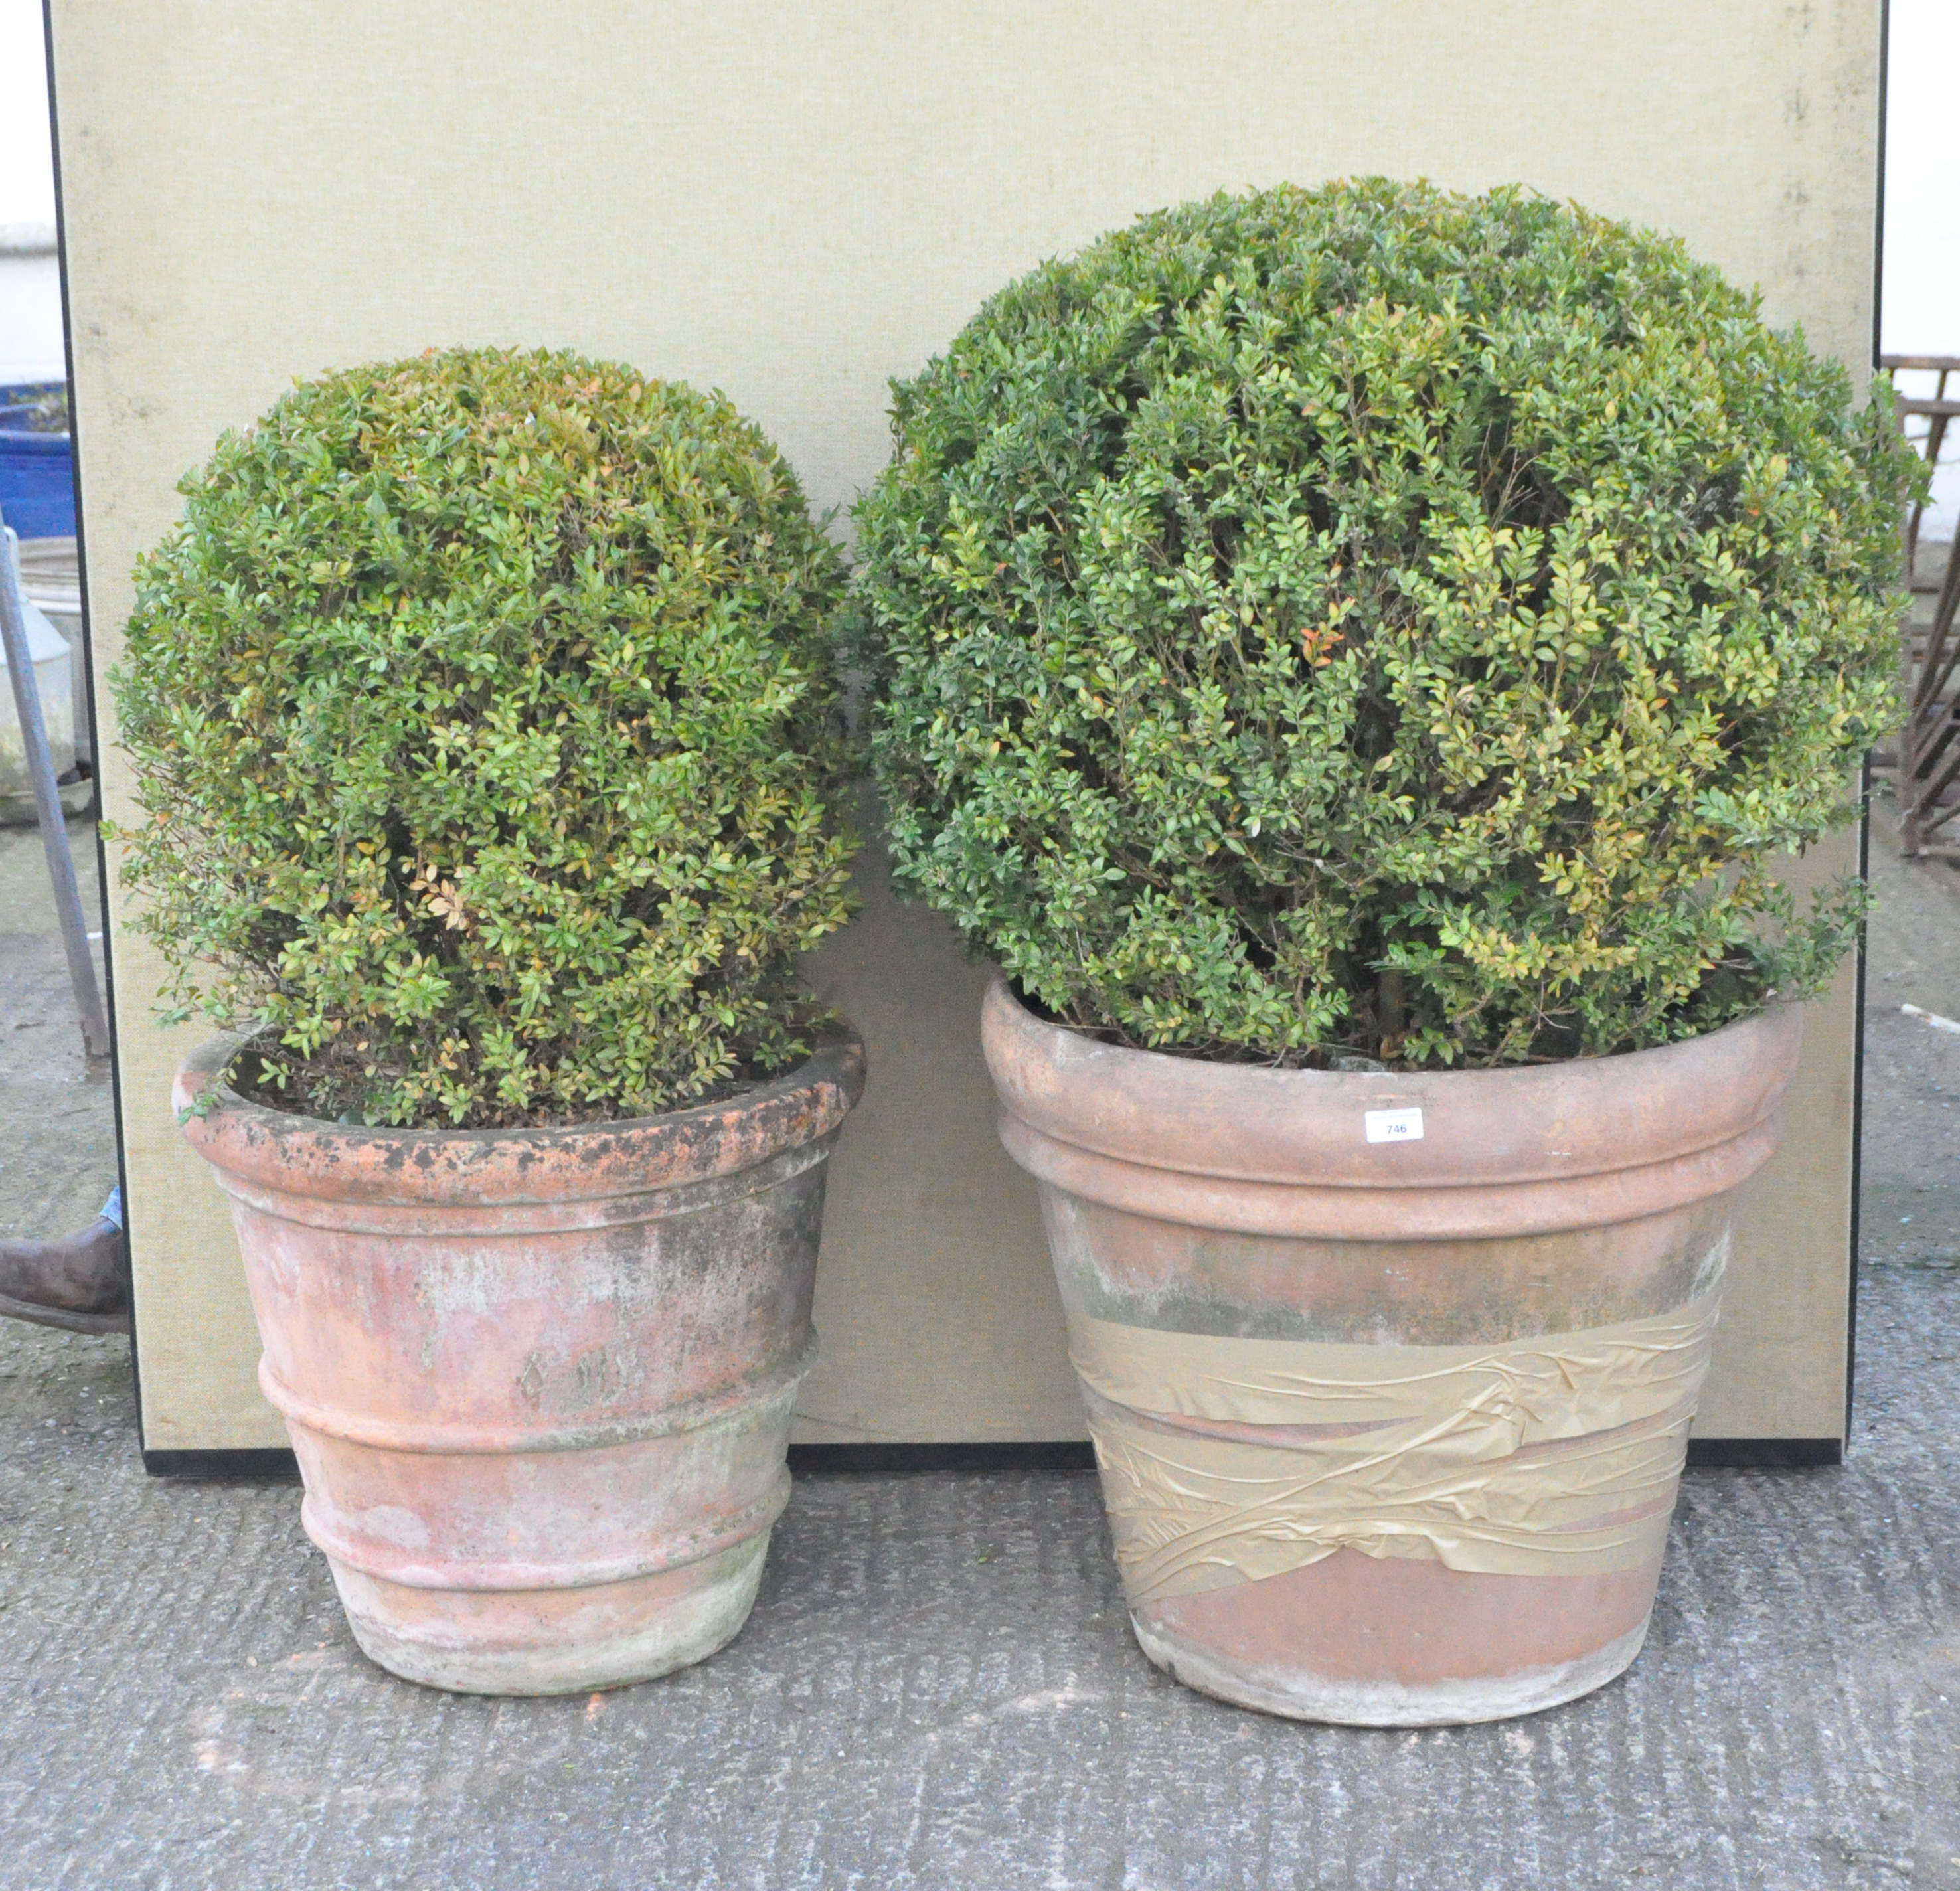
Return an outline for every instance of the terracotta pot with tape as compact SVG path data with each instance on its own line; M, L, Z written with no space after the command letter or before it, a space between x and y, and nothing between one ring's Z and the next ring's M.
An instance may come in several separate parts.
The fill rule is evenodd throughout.
M407 1679L460 1692L521 1695L581 1692L654 1677L709 1655L739 1632L753 1602L772 1526L790 1491L785 1456L791 1407L814 1354L810 1311L829 1153L865 1081L862 1043L847 1030L791 1072L730 1100L651 1118L565 1128L450 1132L342 1126L262 1107L223 1085L237 1040L217 1039L186 1063L175 1090L186 1135L230 1196L262 1344L260 1386L285 1418L305 1482L304 1526L326 1555L356 1638L371 1658Z
M1305 1719L1373 1726L1464 1723L1528 1713L1586 1694L1626 1669L1646 1635L1694 1410L1708 1358L1736 1191L1773 1152L1802 1033L1801 1009L1783 1005L1692 1041L1616 1057L1478 1071L1340 1075L1223 1064L1110 1046L1039 1019L997 976L984 1003L984 1040L1008 1153L1036 1178L1135 1632L1149 1657L1189 1686L1231 1702Z

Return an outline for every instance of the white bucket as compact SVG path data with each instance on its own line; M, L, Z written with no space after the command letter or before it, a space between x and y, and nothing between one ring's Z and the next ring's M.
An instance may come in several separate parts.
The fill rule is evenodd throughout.
M29 599L65 639L71 652L72 724L76 758L92 759L83 616L77 540L72 536L28 540L18 544L18 558L22 585Z

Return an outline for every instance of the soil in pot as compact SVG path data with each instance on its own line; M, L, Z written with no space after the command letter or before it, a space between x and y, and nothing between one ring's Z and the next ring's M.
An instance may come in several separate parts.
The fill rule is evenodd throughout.
M828 1155L865 1079L862 1043L846 1030L791 1073L730 1100L654 1118L565 1129L448 1132L341 1126L265 1108L219 1086L237 1044L218 1039L187 1062L176 1085L186 1133L230 1195L263 1348L260 1384L285 1418L305 1482L304 1526L328 1558L357 1641L377 1663L410 1679L460 1692L523 1695L583 1692L652 1678L708 1656L739 1632L752 1604L772 1526L788 1497L786 1447L791 1406L814 1353L810 1310Z
M1033 1015L998 977L985 1001L983 1034L1007 1151L1037 1179L1135 1633L1150 1658L1191 1686L1229 1701L1300 1718L1364 1725L1420 1725L1494 1719L1545 1708L1602 1686L1631 1663L1644 1639L1717 1309L1736 1191L1773 1151L1801 1036L1801 1010L1787 1005L1668 1048L1550 1065L1474 1071L1339 1074L1211 1063L1099 1043Z

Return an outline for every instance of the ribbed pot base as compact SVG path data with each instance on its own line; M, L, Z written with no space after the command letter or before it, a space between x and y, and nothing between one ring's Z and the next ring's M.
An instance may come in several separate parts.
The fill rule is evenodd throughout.
M701 1562L631 1580L584 1587L519 1590L439 1590L393 1584L334 1562L332 1572L356 1641L369 1658L402 1678L454 1692L501 1695L552 1695L606 1689L655 1679L716 1653L741 1630L756 1598L770 1533L768 1530Z
M1100 1043L1036 1015L996 975L983 1004L983 1041L1007 1153L1036 1177L1119 1566L1139 1642L1152 1661L1192 1688L1235 1704L1300 1720L1385 1727L1475 1723L1536 1712L1583 1695L1621 1673L1643 1645L1716 1320L1737 1192L1774 1151L1803 1031L1800 1010L1785 1005L1663 1048L1510 1069L1401 1072L1283 1071L1170 1055Z
M175 1087L186 1134L229 1195L262 1344L260 1386L286 1421L306 1488L302 1523L330 1564L354 1635L370 1658L406 1679L462 1693L539 1696L609 1689L659 1676L713 1654L739 1632L754 1603L771 1526L789 1496L786 1441L798 1385L815 1355L810 1316L828 1156L864 1079L861 1041L841 1027L794 1071L727 1101L625 1122L472 1132L371 1128L279 1113L224 1087L236 1044L218 1039L188 1060Z
M1618 1677L1637 1657L1647 1632L1647 1622L1579 1658L1507 1673L1433 1680L1418 1684L1316 1674L1303 1667L1271 1668L1242 1663L1198 1647L1133 1615L1132 1625L1141 1647L1154 1664L1193 1689L1227 1702L1302 1721L1359 1727L1411 1727L1480 1723L1530 1714L1580 1698Z

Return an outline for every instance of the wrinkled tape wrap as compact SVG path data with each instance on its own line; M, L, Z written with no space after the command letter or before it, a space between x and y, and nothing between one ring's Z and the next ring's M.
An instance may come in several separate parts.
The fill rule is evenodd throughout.
M1606 1327L1487 1346L1387 1346L1187 1335L1075 1316L1069 1326L1120 1564L1132 1608L1275 1575L1350 1547L1375 1557L1431 1558L1456 1571L1535 1575L1623 1571L1660 1557L1719 1307L1712 1291L1672 1313Z

